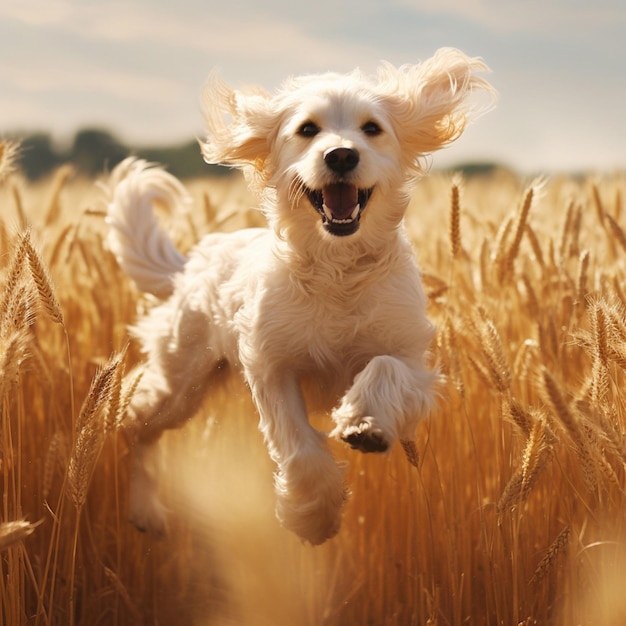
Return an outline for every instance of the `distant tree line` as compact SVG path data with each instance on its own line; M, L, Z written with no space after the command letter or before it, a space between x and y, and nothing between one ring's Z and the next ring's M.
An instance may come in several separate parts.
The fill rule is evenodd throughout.
M203 161L197 140L193 140L173 146L161 147L142 147L136 148L127 146L106 130L89 128L78 131L69 146L63 149L56 147L50 135L46 133L35 133L19 138L21 147L19 165L22 172L29 180L36 180L48 174L58 166L68 163L73 165L78 173L90 177L94 177L105 171L109 171L118 163L131 154L163 165L174 175L180 178L187 178L210 175L227 175L232 172L231 168L207 164Z
M90 177L94 177L106 171L110 171L114 166L130 154L165 166L172 174L181 179L206 176L222 176L231 174L234 169L223 166L206 164L202 158L198 143L195 139L178 145L161 147L132 147L124 144L108 131L95 128L78 130L69 146L63 149L56 147L50 135L46 133L35 133L19 138L21 146L19 166L24 175L31 180L36 180L48 174L60 165L68 163L72 164L78 173ZM486 175L501 167L497 164L488 162L462 163L450 170L462 173L466 177Z

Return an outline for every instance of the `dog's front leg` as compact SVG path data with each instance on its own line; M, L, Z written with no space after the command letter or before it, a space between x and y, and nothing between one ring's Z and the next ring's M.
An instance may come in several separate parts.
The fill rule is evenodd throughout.
M292 372L265 373L258 379L248 373L248 379L260 416L260 427L271 456L278 466L275 476L275 487L277 498L276 515L283 526L313 544L319 544L334 536L339 530L342 505L346 497L342 470L327 449L326 438L309 424L305 404L297 378Z
M333 411L332 416L337 425L331 434L363 452L384 452L398 439L402 442L410 461L416 463L415 449L411 445L418 420L427 415L433 403L433 389L437 374L425 368L421 361L411 361L385 355L374 357L368 364L355 378L351 387L343 397L338 407Z

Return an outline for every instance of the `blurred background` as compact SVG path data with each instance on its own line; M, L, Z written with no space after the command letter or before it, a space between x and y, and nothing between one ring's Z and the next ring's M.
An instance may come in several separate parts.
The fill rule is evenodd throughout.
M614 171L626 165L626 125L623 120L626 97L626 4L621 0L475 0L319 0L314 4L283 0L224 2L197 0L23 0L0 3L0 136L22 139L22 168L29 178L40 177L62 161L74 161L80 171L91 175L130 152L169 164L176 175L197 175L210 171L200 158L195 138L203 134L198 95L210 70L216 66L231 85L259 84L271 91L288 75L329 70L347 71L357 66L372 72L382 58L398 65L426 59L440 46L455 46L473 56L482 56L492 70L491 80L500 94L497 109L477 121L462 140L434 158L434 167L501 164L520 173Z

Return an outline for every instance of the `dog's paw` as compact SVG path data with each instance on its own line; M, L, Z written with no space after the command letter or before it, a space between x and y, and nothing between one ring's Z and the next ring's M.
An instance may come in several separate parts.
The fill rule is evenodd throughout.
M346 427L336 435L353 449L359 450L364 453L377 452L384 452L388 450L390 444L383 432L382 429L375 427L370 419L365 418L365 420L356 425Z
M158 539L166 537L169 531L168 526L168 511L156 497L132 502L129 513L129 521L134 525L136 529L151 536Z
M344 481L344 468L340 467L330 455L325 452L298 456L279 470L275 477L275 486L277 498L276 515L282 526L313 545L318 545L334 537L340 529L343 506L348 496Z
M304 541L314 545L319 545L332 538L339 532L341 524L341 513L344 502L348 496L348 492L344 489L327 501L319 500L312 502L294 502L286 498L279 498L276 507L276 516L284 528L296 534Z

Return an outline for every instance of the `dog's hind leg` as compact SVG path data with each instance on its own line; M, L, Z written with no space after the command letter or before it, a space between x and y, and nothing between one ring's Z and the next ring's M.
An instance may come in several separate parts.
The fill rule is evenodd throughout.
M220 355L216 354L209 344L209 325L203 313L186 310L175 315L176 323L172 325L169 335L158 339L150 345L147 362L128 409L128 415L124 423L131 454L129 518L131 522L141 530L156 535L164 535L167 529L167 519L166 510L160 502L157 495L159 459L158 439L164 429L176 428L192 417L201 405L207 387L220 362ZM167 309L154 313L152 322L157 315L162 322L165 318Z
M282 525L316 546L334 536L340 528L342 506L346 498L342 471L326 447L326 437L311 426L308 421L305 404L297 378L291 371L278 374L265 374L258 380L247 376L260 416L260 427L272 458L279 466L275 476L275 488L277 496L276 514Z

